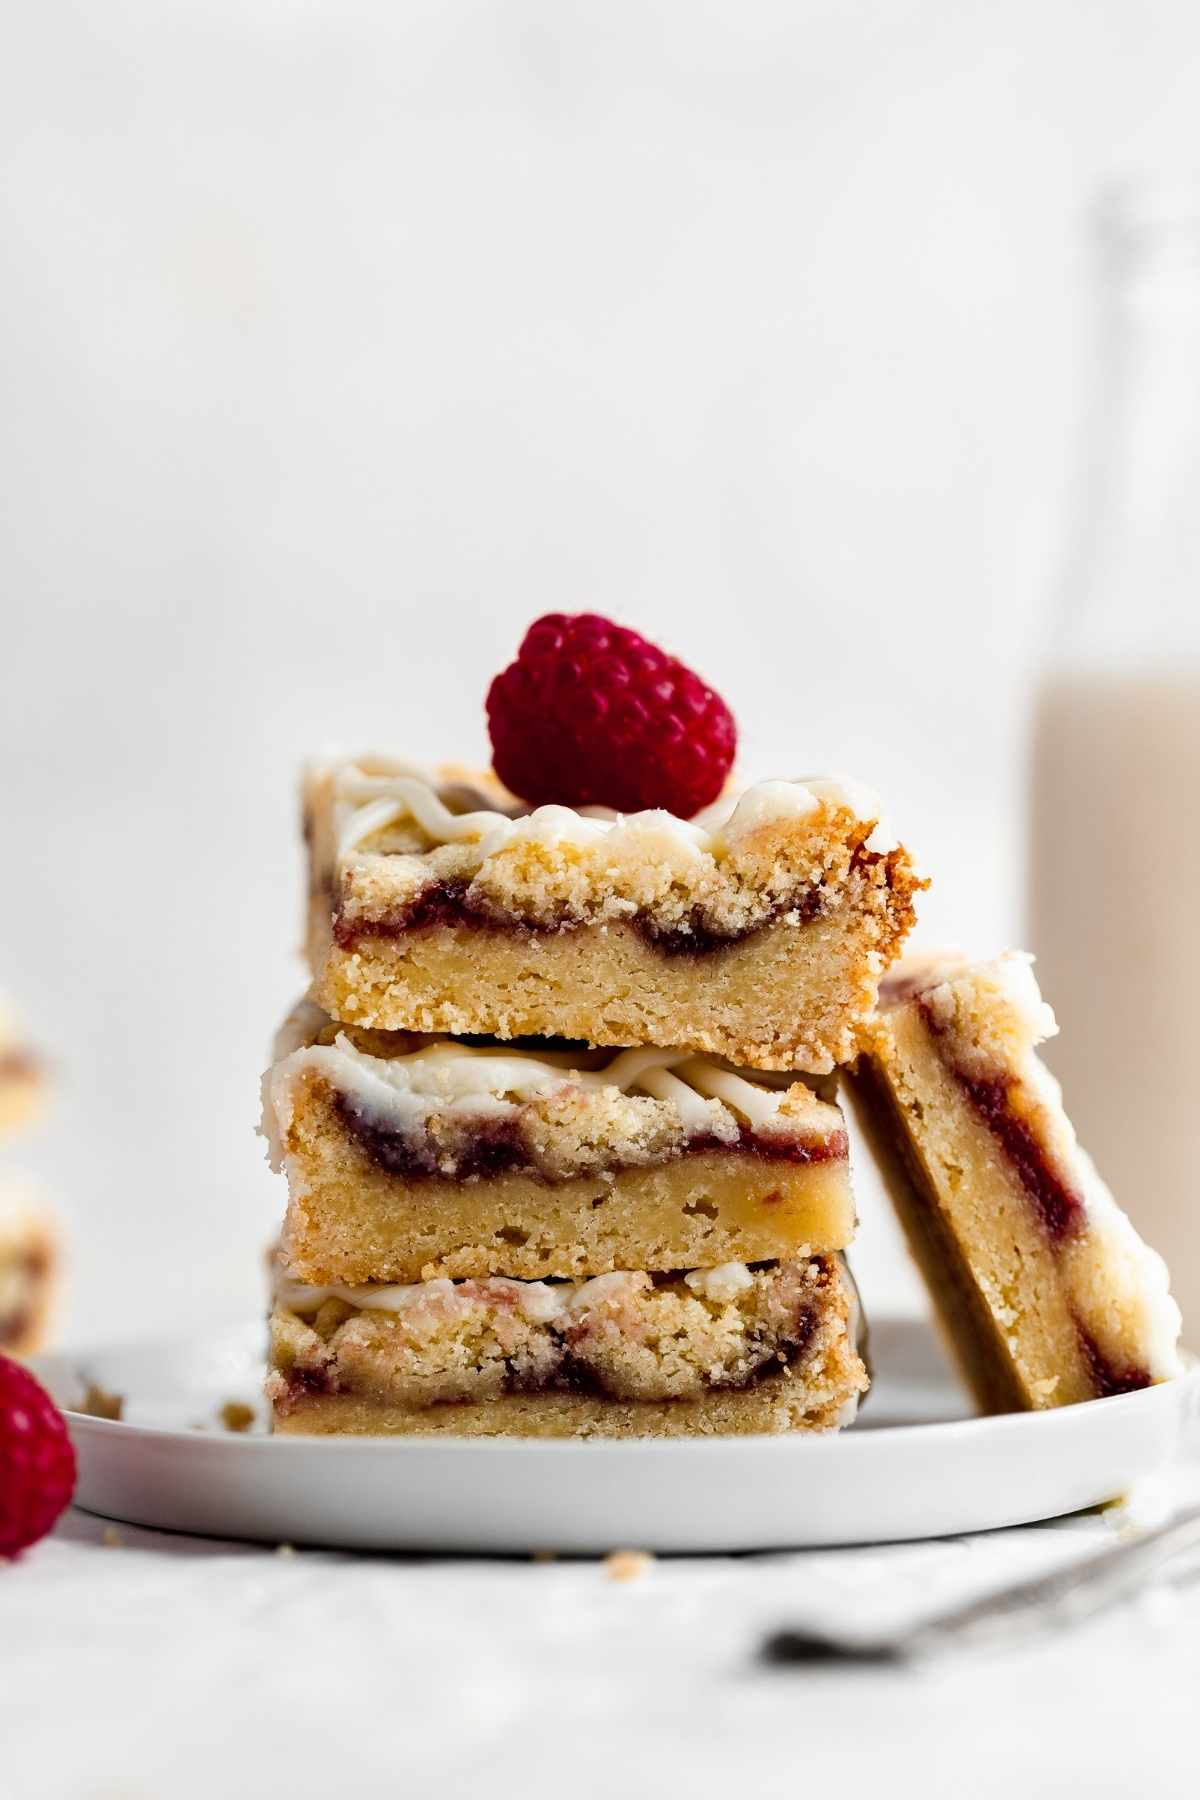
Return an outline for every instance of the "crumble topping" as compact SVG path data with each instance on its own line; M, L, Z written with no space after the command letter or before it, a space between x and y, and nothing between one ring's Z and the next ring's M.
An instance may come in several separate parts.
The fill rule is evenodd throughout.
M781 918L799 923L818 914L849 885L868 913L906 907L917 880L905 853L880 819L880 802L866 788L839 776L763 782L721 800L690 823L658 810L622 816L597 808L542 807L524 813L497 786L486 786L464 805L462 786L402 764L370 759L312 769L306 784L314 888L334 888L334 938L345 949L362 933L400 931L455 918L534 929L558 929L589 922L626 922L641 926L666 953L702 950L733 941Z
M385 1394L421 1406L517 1391L576 1389L624 1399L664 1400L697 1396L712 1388L739 1387L801 1358L820 1355L849 1330L847 1292L838 1258L812 1258L741 1269L744 1279L727 1281L737 1292L697 1293L682 1275L621 1271L580 1283L521 1282L499 1277L461 1281L437 1280L389 1288L312 1288L283 1279L277 1287L270 1396L286 1410L290 1393L321 1391Z

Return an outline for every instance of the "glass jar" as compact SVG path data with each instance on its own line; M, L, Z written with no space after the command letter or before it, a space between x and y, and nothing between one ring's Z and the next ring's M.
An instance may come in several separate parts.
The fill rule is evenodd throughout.
M1030 933L1043 990L1057 1012L1062 1034L1048 1049L1079 1135L1143 1235L1167 1257L1183 1312L1200 1325L1200 1087L1192 1054L1200 1012L1200 400L1200 190L1123 189L1101 207L1096 230L1102 361L1086 461L1088 476L1074 554L1037 704L1032 767Z

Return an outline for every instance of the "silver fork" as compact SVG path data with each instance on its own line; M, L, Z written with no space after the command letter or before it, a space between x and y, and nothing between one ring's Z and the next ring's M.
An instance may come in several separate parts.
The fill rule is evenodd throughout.
M1073 1627L1120 1603L1148 1583L1175 1573L1200 1546L1200 1506L1182 1512L1166 1524L1057 1572L1024 1581L897 1629L875 1636L784 1627L764 1640L761 1655L772 1664L790 1664L835 1661L895 1663L931 1656L957 1646L996 1645L1031 1633Z

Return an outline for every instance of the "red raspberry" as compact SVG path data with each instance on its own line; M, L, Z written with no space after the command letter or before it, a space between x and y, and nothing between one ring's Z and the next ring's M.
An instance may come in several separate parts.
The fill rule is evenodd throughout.
M493 679L486 701L496 773L512 791L531 804L602 805L624 813L658 807L688 819L719 796L736 750L736 725L725 703L689 669L634 632L595 614L548 614L530 625L515 661Z
M13 1556L47 1534L72 1497L76 1478L76 1459L63 1417L39 1383L22 1366L0 1355L0 1556Z

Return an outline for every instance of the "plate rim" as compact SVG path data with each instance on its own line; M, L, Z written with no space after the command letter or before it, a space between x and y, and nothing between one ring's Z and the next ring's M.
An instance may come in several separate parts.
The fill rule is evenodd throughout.
M649 1451L670 1457L715 1457L732 1447L769 1446L766 1454L823 1453L835 1448L845 1456L850 1445L864 1446L848 1454L871 1454L872 1444L945 1442L949 1434L967 1438L1062 1428L1066 1418L1112 1418L1115 1412L1166 1406L1183 1409L1188 1393L1200 1405L1200 1358L1187 1353L1182 1373L1131 1392L1098 1397L1069 1406L856 1429L713 1435L665 1439L651 1436L624 1438L553 1438L506 1436L370 1434L282 1434L174 1427L100 1418L56 1402L73 1428L102 1437L121 1435L207 1446L200 1454L238 1449L251 1454L276 1453L285 1443L299 1453L345 1454L348 1447L365 1454L512 1454L514 1450L560 1456L586 1447L588 1453L620 1458L644 1457ZM191 1346L250 1329L244 1322L173 1335L160 1335L83 1349L40 1352L24 1360L37 1379L53 1383L57 1374L79 1375L87 1360L142 1353L158 1348Z

